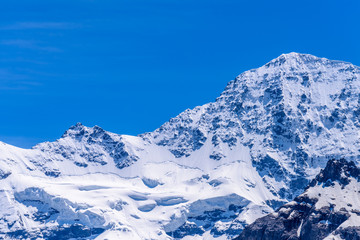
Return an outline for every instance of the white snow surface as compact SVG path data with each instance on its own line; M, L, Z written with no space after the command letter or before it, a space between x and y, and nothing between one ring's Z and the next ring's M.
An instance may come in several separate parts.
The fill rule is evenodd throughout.
M259 68L244 72L229 83L219 98L214 102L185 111L153 132L135 136L120 135L108 132L97 126L91 128L78 124L72 127L57 141L41 143L30 149L22 149L0 142L0 237L9 239L16 238L15 233L21 232L22 236L36 236L40 239L46 237L47 232L76 224L92 229L104 229L101 233L92 235L87 238L106 239L227 239L235 236L245 225L270 212L281 202L285 202L302 192L309 179L313 178L326 163L328 159L340 156L358 162L360 123L360 68L349 63L321 58L306 54L290 53L282 55ZM176 231L185 224L195 224L201 232L176 237ZM210 217L209 212L222 211L222 218ZM239 210L231 210L235 205ZM231 233L236 228L238 232Z

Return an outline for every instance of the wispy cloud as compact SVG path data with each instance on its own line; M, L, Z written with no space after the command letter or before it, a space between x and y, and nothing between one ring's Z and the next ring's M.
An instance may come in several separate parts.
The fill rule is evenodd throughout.
M50 52L58 52L62 51L58 48L49 46L43 46L38 42L27 40L20 39L16 39L14 40L4 40L0 42L1 45L15 46L16 47L29 49L45 51Z
M10 71L7 69L0 69L0 90L22 90L41 85L39 82L31 80L27 75L19 73L15 73Z
M26 75L13 73L6 69L0 69L0 78L1 82L5 81L14 80L22 80L27 78Z
M18 22L7 25L0 26L0 30L18 30L37 29L52 29L50 30L57 29L72 29L80 27L80 24L65 22Z
M41 65L45 65L49 63L45 61L41 61L35 60L31 58L26 58L21 56L19 57L13 57L9 58L3 57L5 58L0 57L0 65L3 65L5 63L27 63Z

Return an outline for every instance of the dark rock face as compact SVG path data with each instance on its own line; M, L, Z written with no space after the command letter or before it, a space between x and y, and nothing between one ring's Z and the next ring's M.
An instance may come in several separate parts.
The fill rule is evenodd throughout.
M360 240L360 227L349 227L345 228L342 228L338 230L336 230L336 234L339 234L342 239L349 240Z
M226 234L230 236L236 236L242 231L244 222L239 222L236 218L241 211L243 210L243 206L230 205L227 210L219 209L215 209L211 211L204 211L202 215L195 216L189 217L187 221L184 224L174 231L170 232L167 232L168 235L175 238L182 238L188 236L200 235L209 230L212 236L217 237ZM222 226L216 226L215 222L227 222L230 224L226 227Z
M55 240L70 239L94 239L107 229L103 225L104 221L103 220L99 226L92 226L92 223L97 221L97 217L99 216L89 211L83 212L88 215L84 219L82 216L81 210L86 210L87 206L80 205L58 197L53 196L41 189L32 187L34 188L28 188L21 192L16 192L14 196L15 201L22 204L27 207L30 207L34 210L25 214L26 220L23 218L18 219L18 224L23 225L25 221L31 220L41 224L51 224L55 222L59 222L59 225L49 225L45 228L28 231L24 230L13 230L5 232L0 232L0 234L6 234L7 238L6 239L51 239ZM1 219L2 221L7 222L8 226L16 224L16 221L11 222L6 219Z
M1 169L0 170L0 180L5 179L12 174L11 173L10 171L5 171Z
M49 152L58 160L71 160L76 166L86 168L89 164L102 166L108 164L107 156L111 157L117 168L121 169L130 166L139 159L137 155L132 154L127 150L122 138L120 135L112 134L109 133L97 126L90 128L83 126L80 122L69 128L63 135L61 139L53 143L45 142L34 147L44 152ZM52 177L57 177L61 175L61 172L57 169L44 169L44 175ZM78 162L77 154L83 160ZM44 168L41 164L39 167ZM71 144L66 143L71 141Z
M100 234L105 231L105 229L99 228L89 228L80 224L76 223L72 225L65 225L55 229L51 230L44 230L38 233L31 233L21 230L16 231L7 233L7 236L13 239L29 239L33 240L38 239L41 237L42 239L55 240L79 239L94 239Z
M195 223L191 222L187 222L181 226L176 230L172 232L168 232L167 234L172 237L175 238L182 238L188 235L194 235L198 234L200 235L204 233L205 231L203 227L198 227Z
M359 181L360 171L353 162L349 162L343 159L338 160L330 160L327 164L326 168L321 171L309 185L304 193L296 198L291 202L281 207L274 213L268 215L257 220L252 224L246 227L237 240L314 240L323 239L333 232L338 235L343 239L360 239L360 227L355 227L339 228L340 225L350 218L350 213L347 209L343 208L339 210L335 210L335 204L325 205L320 208L315 207L316 203L322 198L322 191L318 192L318 196L314 198L309 197L307 193L316 185L322 186L323 191L331 189L335 184L333 182L338 182L342 189L352 181ZM350 212L357 214L357 210L354 209ZM348 206L356 207L349 202ZM337 193L340 197L343 193Z
M309 187L313 187L317 184L324 184L325 186L332 185L333 185L334 180L335 181L339 182L342 186L349 184L349 178L352 177L358 180L359 182L360 178L360 169L356 167L355 163L351 161L352 162L348 162L344 159L339 159L341 160L333 160L329 161L325 169L320 172L316 177L309 185Z

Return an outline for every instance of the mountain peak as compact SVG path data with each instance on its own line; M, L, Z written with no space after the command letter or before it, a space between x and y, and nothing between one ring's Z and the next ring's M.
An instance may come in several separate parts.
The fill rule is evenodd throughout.
M296 59L304 57L312 57L317 58L316 56L309 54L300 53L296 52L292 52L288 53L285 53L281 54L278 58L292 59L296 58Z
M165 239L198 235L217 238L229 238L239 234L246 225L302 193L304 189L329 159L341 156L359 163L360 101L360 69L351 64L319 58L308 54L288 53L273 60L266 66L244 72L231 82L216 101L185 111L169 121L153 132L137 137L123 136L105 131L98 126L87 127L79 123L69 128L60 140L40 144L29 150L20 150L1 145L0 179L4 184L3 198L0 191L0 203L12 210L13 214L0 213L0 233L26 233L25 238L32 238L32 234L51 231L55 234L76 231L80 228L91 232L93 227L104 229L111 238ZM348 203L358 206L360 184L355 180L359 172L352 163L332 160L314 182L314 187L309 187L307 202L302 201L305 195L301 195L295 205L283 208L286 228L291 224L295 240L304 215L304 208L312 216L310 220L322 227L322 220L343 219L340 210L344 206L350 213L352 208ZM318 209L313 208L315 200L320 198L322 203L337 204L334 212L331 204L321 212L328 218L314 222ZM270 222L279 231L267 239L281 235L285 228L278 228L275 215L271 215L269 221L263 221L265 227ZM301 239L309 239L305 220ZM84 196L78 204L71 204L79 201L78 196ZM144 231L140 231L142 226L150 226ZM104 194L95 199L93 194ZM43 192L36 191L40 185ZM18 173L25 177L16 177ZM115 226L114 231L108 226ZM327 214L328 210L335 214Z
M350 178L360 179L360 169L358 168L357 167L353 161L346 161L345 159L341 159L337 160L333 159L334 160L329 160L326 166L316 177L310 184L310 186L314 186L317 184L323 184L326 186L334 184L331 182L336 181L338 182L342 185L347 185L350 181L349 177Z
M291 52L289 53L284 53L279 56L280 57L284 57L289 59L290 58L295 58L308 57L319 58L311 54L300 53L296 52Z
M62 138L69 137L77 135L82 132L83 133L85 133L85 131L87 127L86 127L81 123L79 122L77 123L69 128L70 129L66 130L62 136Z
M282 54L280 56L272 60L263 66L266 68L274 67L279 68L283 70L290 71L297 69L298 70L310 70L308 69L317 70L320 66L324 66L331 69L336 68L344 69L349 70L355 70L355 72L359 72L359 67L355 66L351 63L337 60L330 60L326 58L319 57L309 54L300 53L294 52Z
M317 57L313 55L309 54L298 53L294 52L289 52L291 53L282 54L278 57L265 64L265 67L269 67L271 66L275 67L284 66L290 66L296 68L300 65L309 64L307 63L321 62L325 63L330 61L329 59Z
M78 122L67 130L65 132L62 137L62 138L69 137L77 138L80 137L87 135L91 135L92 137L96 137L104 134L106 132L102 128L96 125L93 127L87 127L82 124L83 123Z
M70 127L70 129L81 129L85 127L81 122L77 122L76 124Z

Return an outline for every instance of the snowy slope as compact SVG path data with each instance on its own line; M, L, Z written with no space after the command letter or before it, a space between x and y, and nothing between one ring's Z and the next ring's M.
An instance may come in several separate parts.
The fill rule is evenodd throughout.
M325 168L310 184L304 193L297 197L292 201L281 207L275 212L257 220L252 224L245 228L241 235L235 239L242 240L266 240L299 239L318 240L322 239L331 240L338 240L345 239L347 240L360 239L360 169L355 166L354 162L348 162L343 159L338 160L330 160Z
M349 63L328 60L305 54L291 53L284 54L261 67L243 73L229 83L219 98L214 102L186 111L171 119L155 131L137 136L120 135L108 132L97 126L91 128L78 124L72 127L57 141L42 143L31 149L21 149L0 142L0 176L2 184L0 222L0 234L18 238L22 236L41 236L48 239L55 236L82 237L105 239L168 239L201 236L206 239L225 239L239 234L245 226L301 193L308 183L325 165L328 159L341 156L358 162L360 123L360 68Z

